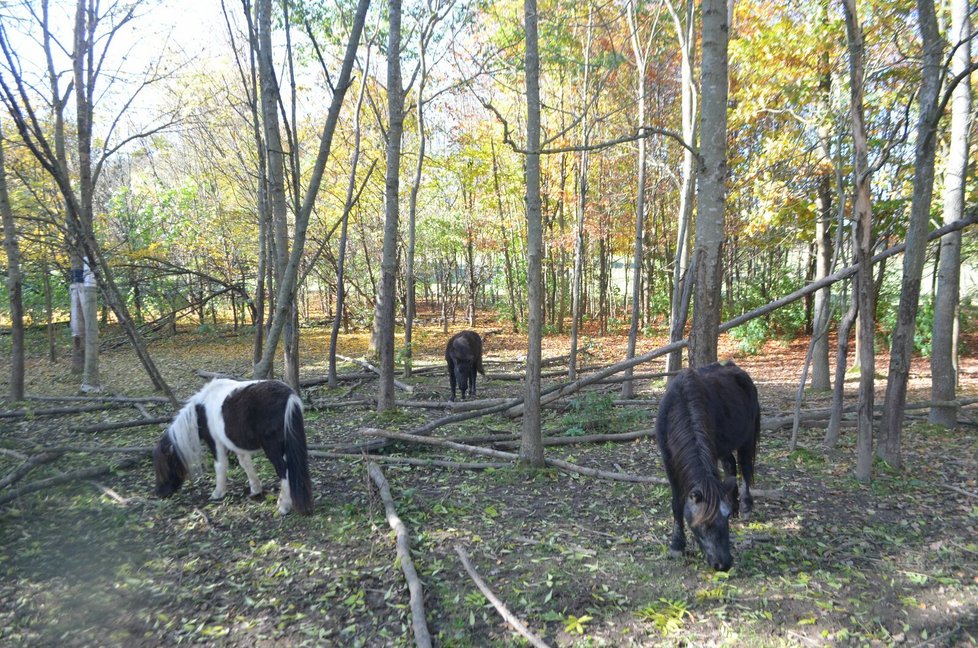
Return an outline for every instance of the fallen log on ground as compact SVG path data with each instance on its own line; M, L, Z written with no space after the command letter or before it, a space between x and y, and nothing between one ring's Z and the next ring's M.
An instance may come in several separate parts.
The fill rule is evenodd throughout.
M396 551L404 574L407 581L410 595L410 608L412 612L412 624L416 645L423 648L432 646L429 630L426 625L423 592L421 584L410 555L410 535L406 526L397 515L396 508L387 482L380 467L374 463L368 463L367 468L368 474L377 486L385 508L387 521L396 534Z
M64 453L52 450L46 450L46 451L30 457L0 480L0 490L13 485L25 477L30 471L39 466L55 460Z
M361 453L347 452L333 452L309 449L309 456L334 459L360 459L382 463L402 464L411 466L444 468L455 470L481 470L505 468L510 467L512 463L494 462L458 462L440 459L423 459L408 457L397 457L382 455L366 455Z
M70 430L71 432L84 433L92 433L147 426L167 423L172 419L172 415L167 417L143 418L128 421L112 423L106 423L80 428L74 428Z
M518 462L520 458L518 454L495 450L478 446L470 446L446 440L406 433L395 432L373 428L362 428L358 431L362 434L422 444L441 446L465 452ZM646 483L660 485L669 485L668 479L664 478L619 472L606 471L577 465L560 459L545 458L545 462L549 465L567 472L609 480L636 483ZM752 489L752 493L763 497L778 498L782 496L780 492L761 489Z
M336 357L345 361L356 364L380 376L380 369L363 359L355 359L337 354ZM413 387L395 379L394 382L395 387L412 394L414 390Z
M62 416L79 414L117 409L123 405L113 403L106 404L72 407L64 407L41 409L22 409L0 412L0 418L18 418L48 416Z
M73 481L89 479L120 469L126 469L138 463L141 459L128 459L116 464L82 469L45 479L33 482L22 487L14 488L8 493L0 497L0 506L20 497L29 494L54 486L67 483Z
M550 648L547 644L533 633L514 615L508 609L505 605L494 593L484 581L472 565L466 552L460 545L455 545L454 548L462 563L463 567L481 592L492 604L506 622L523 637L537 648Z

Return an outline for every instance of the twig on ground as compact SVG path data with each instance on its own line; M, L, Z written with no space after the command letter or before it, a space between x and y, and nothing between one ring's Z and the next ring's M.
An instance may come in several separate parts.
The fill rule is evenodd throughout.
M435 467L462 470L481 470L510 467L512 463L494 462L459 462L437 459L423 459L404 457L396 457L381 455L368 455L352 452L333 452L310 449L308 454L315 457L343 459L359 458L370 461L426 467Z
M25 486L14 489L10 492L0 497L0 506L22 496L42 490L49 487L67 483L73 481L90 479L118 469L126 469L138 463L139 459L127 459L117 464L88 468L33 482Z
M377 486L385 508L387 521L396 534L396 548L403 572L407 581L410 594L410 605L412 613L412 624L416 645L423 648L432 646L429 630L426 623L422 586L410 556L410 535L407 528L398 516L396 510L389 486L380 468L376 463L370 462L367 466L367 471L373 481Z
M480 576L472 565L466 552L460 545L455 545L454 549L459 556L465 570L482 593L493 605L505 621L515 630L537 648L549 648L548 644L531 632L516 616L512 614L501 600L497 597Z
M655 437L654 429L647 429L626 433L586 435L575 436L543 437L543 446L567 445L614 442L628 442L647 437ZM502 440L496 441L490 441L498 447L518 447L519 443L514 440Z
M336 357L345 361L348 362L357 364L366 369L380 375L380 370L365 360L361 359L355 359L337 354ZM413 387L395 379L394 382L395 387L412 394L414 390Z
M3 479L0 479L0 490L18 482L37 466L54 461L64 453L53 449L48 450L27 459L19 466L6 475Z
M969 497L978 499L978 494L950 484L939 483L938 485L943 488L962 494Z
M64 407L30 410L32 409L23 409L0 412L0 418L15 418L49 416L57 416L79 414L119 408L124 405L119 403L108 403L104 404L75 407Z
M430 445L442 446L465 452L507 460L514 461L519 461L519 454L490 449L478 446L471 446L441 439L405 433L395 432L373 428L360 428L359 433L372 436L378 436L390 439ZM668 480L664 478L619 472L606 471L577 465L560 459L546 458L546 463L551 466L567 472L610 480L637 483L647 483L659 485L668 485ZM752 489L752 494L774 499L781 498L783 494L778 491L770 491L762 489Z
M64 446L46 446L38 449L46 452L61 453L77 453L110 454L143 453L148 454L153 452L156 446L124 446L120 447L104 446L72 445Z
M114 396L99 396L25 396L24 401L55 402L106 402L130 404L162 404L167 405L171 403L167 397L136 397Z
M92 433L147 426L168 423L173 417L166 417L143 418L130 421L111 423L106 423L85 427L72 429L71 432L82 433Z

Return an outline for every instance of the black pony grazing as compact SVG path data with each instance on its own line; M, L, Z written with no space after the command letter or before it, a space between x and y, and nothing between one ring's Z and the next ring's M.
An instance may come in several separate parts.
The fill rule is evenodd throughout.
M731 362L726 364L714 363L696 370L686 369L675 377L662 400L656 422L656 435L671 488L674 527L670 543L670 555L681 556L686 546L684 522L689 525L708 562L715 570L728 571L732 564L729 543L729 518L740 510L746 515L752 510L753 502L750 492L760 428L760 409L756 387L748 374ZM739 460L744 486L738 502L737 465ZM721 481L717 465L718 459L722 461L727 477Z
M445 357L448 367L451 391L450 401L454 401L456 396L456 386L460 388L463 401L466 397L466 392L470 390L472 396L476 397L476 372L485 375L482 362L483 347L481 338L477 332L466 330L458 333L451 337L446 346Z
M167 429L154 452L154 465L157 495L166 498L179 489L188 477L194 478L202 472L204 442L215 459L216 487L211 496L215 500L223 498L226 488L229 450L234 452L247 475L253 497L262 494L262 485L253 466L251 455L261 449L272 463L281 482L278 504L280 514L285 515L294 506L299 513L309 515L313 510L313 500L302 411L302 401L289 385L276 380L238 381L216 378L190 398Z

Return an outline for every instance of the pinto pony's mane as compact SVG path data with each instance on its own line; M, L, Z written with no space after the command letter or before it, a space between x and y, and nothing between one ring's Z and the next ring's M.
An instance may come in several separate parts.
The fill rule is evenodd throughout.
M666 444L669 451L671 464L682 491L686 495L695 490L702 494L702 501L693 525L710 524L720 512L720 505L723 499L723 489L716 466L716 452L714 442L714 426L707 400L707 392L702 379L695 371L687 370L678 375L675 380L675 391L669 392L676 397L668 404L663 402L662 407L668 407L668 433Z
M181 462L190 474L191 478L195 478L201 474L203 467L203 447L199 435L196 409L197 405L197 396L189 400L179 412L166 430L166 434L173 446Z

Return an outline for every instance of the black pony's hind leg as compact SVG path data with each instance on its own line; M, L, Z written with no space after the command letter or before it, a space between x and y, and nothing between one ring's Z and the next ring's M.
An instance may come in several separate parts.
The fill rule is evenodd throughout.
M743 489L740 496L740 504L743 515L748 515L752 512L753 504L753 499L750 493L750 486L752 482L754 468L751 449L746 445L740 447L737 452L743 478Z
M449 400L454 402L456 398L456 394L457 384L456 386L455 364L450 358L447 362L448 366L448 370L450 383L451 394Z

